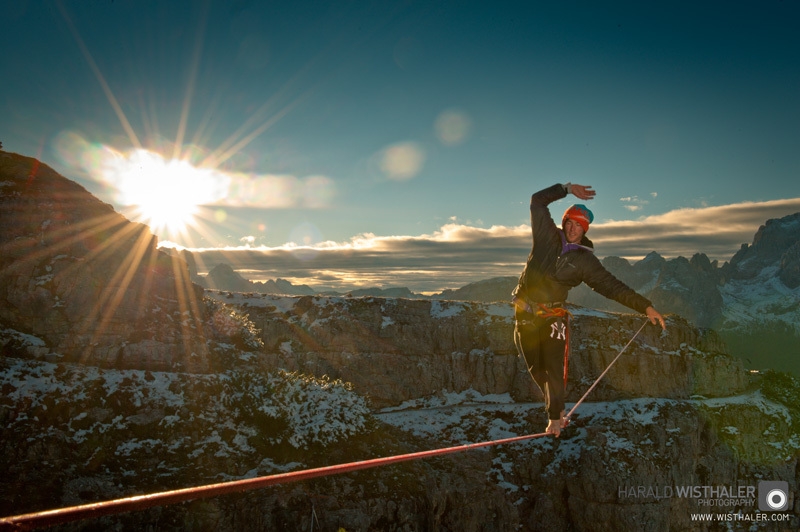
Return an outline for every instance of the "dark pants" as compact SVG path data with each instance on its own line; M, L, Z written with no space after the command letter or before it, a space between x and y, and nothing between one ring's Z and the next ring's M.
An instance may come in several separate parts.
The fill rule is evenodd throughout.
M524 359L529 372L545 397L545 406L549 419L554 420L560 419L561 414L565 407L564 370L564 358L568 328L567 318L559 317L542 318L536 317L531 319L527 318L531 314L518 314L514 334L515 344L519 353Z

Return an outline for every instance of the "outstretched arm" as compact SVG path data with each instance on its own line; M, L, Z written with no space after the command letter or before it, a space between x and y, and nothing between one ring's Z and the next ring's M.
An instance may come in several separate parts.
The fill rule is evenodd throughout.
M645 314L651 323L661 325L662 329L666 330L666 324L664 318L653 306L652 302L641 295L615 277L603 267L598 258L594 254L584 253L579 256L583 263L580 268L583 272L582 280L593 290L607 298L611 299L636 311Z

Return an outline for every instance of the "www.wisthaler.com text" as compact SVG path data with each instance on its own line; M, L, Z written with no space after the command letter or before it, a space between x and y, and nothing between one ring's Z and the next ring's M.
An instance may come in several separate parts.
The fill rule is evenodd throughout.
M749 514L738 512L740 513L725 513L719 514L713 513L691 514L691 521L720 522L783 522L791 519L793 515L785 513L755 513Z

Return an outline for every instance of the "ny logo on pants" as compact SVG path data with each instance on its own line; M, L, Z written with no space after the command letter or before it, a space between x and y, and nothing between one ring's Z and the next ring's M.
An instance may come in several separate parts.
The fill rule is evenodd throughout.
M559 320L551 324L551 333L550 337L559 340L566 340L566 325Z

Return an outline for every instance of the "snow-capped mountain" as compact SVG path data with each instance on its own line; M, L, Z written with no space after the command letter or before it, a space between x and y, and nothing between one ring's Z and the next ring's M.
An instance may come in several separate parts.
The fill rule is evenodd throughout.
M654 252L633 265L622 259L609 257L603 260L605 267L622 280L653 301L658 310L679 314L698 326L717 329L725 340L731 353L746 360L748 367L758 369L771 368L800 374L800 263L800 212L780 219L770 219L756 233L751 245L746 244L726 263L721 266L699 253L688 260L682 257L666 260ZM622 307L594 293L584 285L570 292L570 302L597 308L620 311Z

